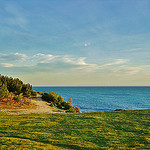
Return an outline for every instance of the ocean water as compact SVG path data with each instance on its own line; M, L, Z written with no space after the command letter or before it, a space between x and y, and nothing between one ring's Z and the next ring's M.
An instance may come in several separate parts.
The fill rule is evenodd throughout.
M74 106L76 106L80 107L81 112L90 112L107 111L111 111L116 109L135 110L146 109L150 109L150 87L33 87L33 90L37 91L48 92L52 91L58 93L58 94L63 96L65 101L68 101L69 98L72 98L72 102Z

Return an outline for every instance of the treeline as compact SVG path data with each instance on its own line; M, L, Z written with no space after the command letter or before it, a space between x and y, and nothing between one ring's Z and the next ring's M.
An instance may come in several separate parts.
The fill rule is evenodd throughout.
M56 93L54 92L49 92L43 93L39 91L38 93L42 95L42 99L50 103L51 106L55 106L61 109L63 109L67 111L68 112L76 112L74 113L80 112L80 108L78 107L74 107L72 104L72 100L70 97L69 102L65 101L64 102L64 98Z
M19 80L21 79L15 78L14 78L6 76L0 75L0 98L4 98L9 96L9 93L14 93L12 94L18 95L22 94L25 97L37 96L35 95L37 94L34 90L33 92L32 85L28 84L24 84L23 81Z

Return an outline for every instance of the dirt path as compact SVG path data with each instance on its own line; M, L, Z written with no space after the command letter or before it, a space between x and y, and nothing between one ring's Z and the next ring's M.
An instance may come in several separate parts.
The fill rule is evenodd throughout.
M6 109L0 110L7 113L19 115L22 114L47 114L58 113L62 113L66 112L57 108L51 107L48 105L50 104L42 100L40 95L38 95L38 97L31 100L32 104L33 102L35 106L35 108L25 109Z

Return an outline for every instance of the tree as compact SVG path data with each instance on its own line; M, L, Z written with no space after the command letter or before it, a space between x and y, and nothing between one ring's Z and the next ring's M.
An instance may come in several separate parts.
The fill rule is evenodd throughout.
M9 92L6 86L7 85L2 84L0 87L0 99L7 98L9 96Z

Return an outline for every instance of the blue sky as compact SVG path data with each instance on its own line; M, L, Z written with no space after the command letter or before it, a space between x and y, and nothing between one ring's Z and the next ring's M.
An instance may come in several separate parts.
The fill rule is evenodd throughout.
M150 0L84 0L32 0L0 0L0 72L5 75L21 78L23 81L28 82L34 85L114 85L150 85Z

